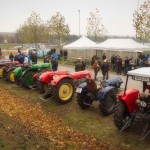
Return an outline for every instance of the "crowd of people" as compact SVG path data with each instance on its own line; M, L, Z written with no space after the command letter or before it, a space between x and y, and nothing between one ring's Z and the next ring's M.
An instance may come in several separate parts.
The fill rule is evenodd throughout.
M132 65L131 62L133 59L133 57L130 57L130 58L126 56L124 59L122 58L118 55L113 54L111 57L110 62L107 58L105 53L104 53L101 58L96 56L96 55L93 56L91 61L91 65L94 71L94 78L96 81L98 72L101 71L101 72L103 76L103 80L107 80L109 77L109 71L110 69L115 72L116 72L117 75L121 75L122 74L126 76L128 71L132 69L131 68L133 65L136 69L137 65L139 67L150 66L150 58L149 54L145 55L141 53L140 52L137 59ZM67 50L60 50L60 54L58 54L56 53L56 49L50 49L48 53L44 57L43 61L45 62L43 63L51 63L53 72L54 71L57 71L58 67L58 59L63 58L64 61L66 61L68 57L68 53ZM37 62L37 53L22 53L21 50L18 49L18 53L15 55L14 56L11 52L8 58L12 61L18 61L21 63L19 64L29 63L36 64ZM80 58L79 57L75 63L74 62L75 67L74 68L76 72L79 71L85 70L86 66L85 62Z
M108 79L109 75L108 73L110 69L115 72L116 72L117 76L118 75L124 74L122 75L126 76L128 71L132 69L132 66L135 70L135 68L140 67L145 67L150 66L150 58L149 54L145 55L141 53L139 53L137 60L135 60L132 64L131 62L133 59L133 57L130 57L130 58L126 56L124 59L122 58L118 55L113 54L111 57L111 59L109 62L108 60L105 54L105 52L102 56L101 62L99 57L95 56L92 57L91 64L94 70L94 79L96 80L98 72L101 70L103 77L104 80Z

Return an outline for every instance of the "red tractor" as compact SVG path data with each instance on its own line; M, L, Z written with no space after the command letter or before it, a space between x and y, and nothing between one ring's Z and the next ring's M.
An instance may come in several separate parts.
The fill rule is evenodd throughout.
M119 100L118 103L115 108L114 115L114 122L116 126L120 131L121 132L125 130L127 128L131 126L132 122L138 123L138 124L142 126L140 128L142 132L142 135L140 139L143 140L150 132L150 91L150 87L148 84L150 81L150 67L145 67L147 68L141 68L133 70L128 72L126 80L126 83L124 91L119 94L118 97ZM133 80L142 81L143 83L143 93L140 93L139 90L135 89L131 89L127 90L127 85L128 81L130 75L131 76ZM146 88L148 91L148 93L145 93Z
M30 88L38 88L41 94L43 94L47 92L48 88L48 84L53 80L53 76L58 75L65 75L69 74L69 72L65 70L61 70L59 71L47 71L41 74L35 74L33 78L34 78L34 85Z
M10 70L10 68L12 68L16 65L20 64L20 62L19 61L15 61L11 62L12 61L5 60L5 62L1 63L0 64L0 77L5 78Z
M49 82L48 87L48 91L41 97L43 98L47 98L51 96L53 96L56 101L60 104L64 104L70 102L75 92L75 87L77 87L80 81L86 78L90 78L92 77L92 73L90 71L86 70L85 71L81 71L72 73L68 73L68 71L65 75L65 71L63 76L62 74L60 75L56 74L52 76L50 77L52 78L45 78L45 82L47 80ZM51 72L50 74L52 74ZM44 81L44 78L43 79Z

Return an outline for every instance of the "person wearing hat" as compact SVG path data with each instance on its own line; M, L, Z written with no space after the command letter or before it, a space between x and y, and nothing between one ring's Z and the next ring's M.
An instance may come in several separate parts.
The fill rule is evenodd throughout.
M85 70L85 64L82 60L81 58L78 58L77 62L75 62L75 70L76 72Z

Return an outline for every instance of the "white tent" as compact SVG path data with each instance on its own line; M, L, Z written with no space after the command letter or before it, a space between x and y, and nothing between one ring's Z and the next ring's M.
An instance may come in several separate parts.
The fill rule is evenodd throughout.
M94 47L94 49L101 50L121 51L126 51L143 52L145 50L150 50L150 48L149 47L144 45L137 42L132 39L109 39L99 44L96 44Z
M93 55L93 51L88 51L91 50L92 50L94 46L95 44L97 44L86 37L84 36L74 42L70 44L63 46L63 50L64 49L70 50L69 53L71 57L71 54L75 54L73 55L77 57L81 57L83 56L84 58L89 56L87 56L88 54L91 58L91 55Z
M93 47L94 47L96 43L87 38L87 37L84 36L74 42L70 44L64 46L63 49L67 49L78 50L89 49L93 49Z
M102 55L102 53L107 53L107 58L108 56L109 60L112 54L119 55L123 58L123 57L127 56L131 57L130 56L134 57L135 61L137 57L137 52L141 52L145 51L150 50L150 48L149 47L139 43L131 39L107 39L107 40L99 44L96 44L94 47L95 50L97 50L97 54L100 55Z

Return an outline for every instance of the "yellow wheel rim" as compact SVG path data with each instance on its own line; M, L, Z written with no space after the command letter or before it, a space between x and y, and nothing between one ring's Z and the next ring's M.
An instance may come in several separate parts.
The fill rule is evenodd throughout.
M71 97L73 92L73 88L71 84L69 83L65 83L62 85L61 86L59 90L59 96L62 100L66 101Z
M11 73L10 76L10 81L15 82L15 78L14 73Z
M3 69L1 67L0 72L0 77L4 76L3 75Z

